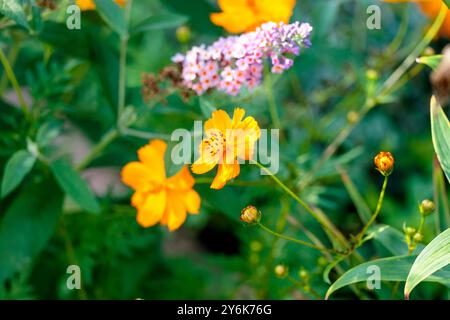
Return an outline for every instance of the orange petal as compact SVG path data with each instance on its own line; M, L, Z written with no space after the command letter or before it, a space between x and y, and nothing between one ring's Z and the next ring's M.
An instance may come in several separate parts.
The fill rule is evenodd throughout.
M152 173L148 167L139 162L131 162L124 166L121 172L121 178L123 183L135 190L149 190L151 187Z
M240 167L239 163L235 160L234 164L230 164L222 163L224 164L219 164L217 173L210 187L210 188L215 189L222 189L228 181L238 176L240 172Z
M223 110L217 110L212 113L211 119L207 120L204 127L205 131L217 129L221 131L224 136L225 136L226 132L226 130L231 128L231 120L228 114Z
M93 1L94 0L76 0L76 5L78 5L82 11L89 10L93 10L95 9L95 5Z
M202 154L199 159L198 159L191 165L191 169L193 173L198 174L202 174L208 172L214 168L218 162L219 161L219 157L209 157L204 154Z
M169 189L178 190L187 190L192 188L195 183L195 179L191 175L187 166L183 166L183 168L176 174L168 179L167 180L167 186Z
M292 15L296 2L295 0L282 0L278 1L276 6L273 5L273 0L259 0L255 2L255 6L258 13L258 17L261 23L270 21L275 22L281 22L288 23L290 18Z
M245 110L241 108L235 108L234 110L232 122L232 128L238 128L238 127L245 115Z
M249 1L247 0L218 0L218 4L222 11L226 11L238 9L244 9L248 7L249 5Z
M165 190L161 190L160 192L155 193L151 193L146 196L144 201L138 208L137 221L141 226L145 227L149 227L154 225L158 223L162 218L165 210L167 206L167 194Z
M195 190L191 189L189 190L181 193L181 195L184 201L185 206L188 212L192 214L198 214L200 209L201 199L199 195Z
M173 231L177 229L185 222L187 214L183 199L179 196L177 192L169 192L167 205L164 219L170 231Z
M254 28L257 21L257 19L253 11L247 8L240 9L235 9L229 10L225 12L219 13L213 13L209 16L213 24L223 27L225 30L231 33L241 33L245 31L248 31Z
M140 160L144 165L148 167L152 174L153 180L163 183L165 181L166 177L164 160L164 156L167 146L165 142L161 140L153 140L148 144L138 150L138 156Z

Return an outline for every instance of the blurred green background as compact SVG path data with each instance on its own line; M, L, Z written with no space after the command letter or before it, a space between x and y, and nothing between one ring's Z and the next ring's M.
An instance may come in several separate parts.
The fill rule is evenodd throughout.
M243 225L239 220L240 210L251 203L261 209L263 223L285 233L306 240L304 230L315 233L325 244L329 242L317 223L250 164L242 166L239 178L220 191L210 190L208 183L197 183L195 187L202 197L201 215L188 216L187 222L178 231L171 233L159 226L144 229L135 222L136 211L129 204L131 191L121 184L118 173L123 165L136 159L136 150L148 141L127 136L114 142L83 173L100 199L101 211L97 214L84 212L68 198L64 200L64 210L59 210L64 196L49 176L48 168L39 161L18 189L0 201L0 266L5 276L0 288L0 299L247 299L251 298L306 299L313 297L287 280L277 278L272 271L277 263L287 264L293 276L302 268L310 273L311 284L322 297L329 286L321 279L325 264L316 251L274 238L255 227ZM425 67L384 104L377 107L366 116L329 161L307 181L303 179L329 143L348 123L350 113L361 109L368 86L367 69L375 69L384 80L420 40L429 22L414 5L392 5L373 0L298 0L291 21L310 22L314 28L311 48L303 51L292 69L280 76L273 76L274 92L286 137L280 147L281 166L278 175L307 202L322 209L347 237L358 232L362 224L336 165L346 172L371 208L375 207L382 178L373 165L373 157L381 150L392 151L396 160L395 171L391 177L380 221L402 231L402 224L418 224L417 204L424 198L433 198L433 151L429 122L430 71ZM0 29L0 45L6 52L15 54L14 72L25 89L27 100L41 111L32 131L25 124L12 88L5 90L0 102L0 173L13 152L27 147L27 137L33 138L42 126L54 127L58 135L44 149L47 154L67 154L75 164L115 123L118 83L119 39L102 21L95 11L82 13L82 30L67 30L64 8L61 3L57 10L33 13L31 32L18 27ZM183 45L176 40L176 27L144 32L130 38L127 63L127 104L136 107L138 118L135 127L167 135L175 128L192 129L193 120L204 120L198 97L185 102L179 96L170 96L166 104L146 105L140 94L142 72L157 72L170 63L170 57L197 44L211 43L226 32L210 23L209 13L219 11L215 1L141 0L133 2L131 24L150 16L171 13L185 16L193 38ZM235 106L243 107L258 120L261 128L271 127L267 98L261 86L252 93L245 93L233 98L218 94L208 97L214 105L231 112ZM448 289L436 284L421 284L413 297L427 299L448 298ZM366 29L367 7L371 4L379 4L382 14L382 30ZM72 264L80 265L82 275L82 290L68 290L66 268ZM445 228L445 218L438 214L425 223L426 242L436 236L436 230ZM367 259L389 256L388 250L375 242L369 242L361 251ZM402 298L401 291L391 297L393 284L383 283L382 290L362 293L365 298ZM403 39L392 53L387 49L401 27L403 20L406 27ZM335 294L337 298L354 299L354 293L346 287ZM438 53L448 41L441 39L432 43ZM21 234L19 241L7 242L10 234Z

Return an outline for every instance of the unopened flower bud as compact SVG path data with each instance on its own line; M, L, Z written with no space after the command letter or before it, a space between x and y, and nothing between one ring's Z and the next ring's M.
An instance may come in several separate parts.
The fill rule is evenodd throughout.
M252 206L248 206L242 210L241 213L240 220L247 223L252 224L258 223L260 220L261 214L259 210L256 207Z
M347 113L347 121L351 124L352 124L356 123L359 119L360 117L358 113L354 111L351 111Z
M424 216L427 216L431 214L435 211L435 206L434 202L428 199L425 199L420 203L419 208L420 213Z
M309 274L306 270L302 268L299 272L299 276L304 282L308 282L309 280Z
M379 78L379 74L376 70L372 69L368 69L366 72L366 77L368 80L372 80L373 81L378 79Z
M252 251L257 252L261 251L263 247L261 243L262 242L256 241L252 241L250 244L250 248Z
M275 266L274 271L275 275L281 278L283 278L287 276L288 274L288 270L287 266L283 265L280 264L280 265Z
M381 174L385 176L389 176L392 172L394 167L394 158L390 152L386 152L382 151L377 154L378 155L374 158L374 162L377 169Z
M416 243L420 243L423 239L423 235L421 233L418 233L414 234L413 238Z
M176 29L176 37L179 42L184 44L189 42L191 38L191 31L189 27L187 26L182 26Z
M404 230L405 234L411 236L413 236L415 234L416 230L415 228L411 227L405 227Z

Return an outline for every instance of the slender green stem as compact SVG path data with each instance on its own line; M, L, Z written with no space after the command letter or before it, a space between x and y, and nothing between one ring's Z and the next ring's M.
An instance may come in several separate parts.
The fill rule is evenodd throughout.
M88 155L78 164L77 168L78 170L82 170L85 168L104 151L105 148L110 144L118 137L119 137L119 133L117 129L113 128L103 136L101 140L94 147Z
M266 73L265 82L265 90L269 105L269 112L270 112L273 123L274 128L278 129L282 129L281 126L281 122L277 111L277 107L275 99L273 92L272 75L268 72Z
M9 62L2 49L0 47L0 60L4 68L6 74L14 89L16 93L21 107L25 117L28 121L30 114L28 108L24 99L23 94L21 88L13 71Z
M439 14L428 31L415 48L403 62L390 76L379 89L378 94L380 96L387 94L389 91L408 69L414 64L416 60L419 56L435 37L440 29L443 23L446 16L446 11L447 9L443 6L440 11Z
M261 223L259 221L258 225L264 230L274 236L280 238L305 246L311 248L318 250L322 252L335 252L334 250L318 246L308 242L304 241L288 236L279 233L272 230Z
M376 219L379 214L381 210L388 182L388 176L385 176L381 191L379 197L377 204L376 209L374 213L370 219L366 224L361 231L356 237L356 245L359 245L363 237L368 229Z
M13 68L19 51L19 40L15 40L17 41L13 41L13 44L7 58L7 62L8 60L12 68ZM7 89L8 84L9 80L6 71L2 76L2 77L0 81L0 97L3 96L4 91Z
M424 225L425 219L425 218L421 213L419 226L417 232L420 233L421 233Z
M323 223L319 217L312 209L309 205L302 200L290 189L280 180L267 168L262 165L259 162L255 161L251 161L255 164L268 175L288 194L295 200L309 213L321 224L325 227L326 227Z
M125 128L127 129L122 129L121 133L125 136L129 136L143 139L148 140L155 139L170 140L170 135L156 133L143 131L129 128Z
M323 297L316 291L311 287L309 287L307 291L305 288L307 285L307 284L300 281L289 275L286 278L292 283L297 286L299 286L303 290L311 295L318 300L323 300Z
M127 50L129 37L128 34L125 36L120 38L120 47L119 70L119 78L118 99L117 122L119 125L121 116L125 108L126 98L126 72ZM125 9L125 17L127 25L129 21L132 1L131 0L127 2Z
M443 8L431 27L420 42L411 53L403 62L388 78L380 87L374 99L368 97L365 104L361 109L359 116L358 121L350 124L340 132L322 154L320 158L313 167L301 180L299 185L300 189L304 188L309 182L309 180L336 151L347 138L354 129L372 108L374 108L383 97L391 93L392 88L398 89L401 87L396 85L397 81L400 80L417 58L430 43L436 35L441 27L445 17L445 8Z

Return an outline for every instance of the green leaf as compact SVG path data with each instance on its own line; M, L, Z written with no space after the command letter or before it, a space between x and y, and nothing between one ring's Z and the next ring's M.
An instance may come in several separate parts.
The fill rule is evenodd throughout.
M331 285L326 294L326 299L328 299L332 293L341 288L351 284L366 281L374 276L373 267L378 267L380 271L380 280L387 281L406 281L410 269L417 255L413 255L411 256L398 256L369 261L359 265L349 270ZM439 271L425 280L429 282L436 282L450 287L450 267Z
M385 248L395 256L399 256L408 254L408 247L404 239L405 238L404 234L400 231L392 227L387 225L377 224L369 229L369 234L373 234L372 238L382 244ZM413 253L417 254L425 247L421 244L418 244L414 252Z
M0 0L0 13L13 20L19 25L20 25L28 29L29 29L29 25L25 14L22 6L18 0Z
M450 228L440 234L429 243L417 257L409 272L405 285L404 293L407 300L411 292L419 283L425 280L437 271L445 267L450 264ZM446 280L450 281L450 274Z
M33 167L35 163L36 159L32 154L25 150L19 150L11 156L6 165L2 181L1 190L1 197L4 198L10 193L22 182L26 175L30 172Z
M439 66L442 60L443 56L442 53L441 55L425 56L417 58L416 61L418 63L424 64L428 66L434 70Z
M89 188L86 182L82 178L77 171L75 171L67 160L61 158L52 162L50 165L51 170L55 177L58 183L68 196L69 196L83 209L89 212L98 213L100 210L99 204Z
M210 101L203 97L200 97L199 102L200 100L200 108L205 118L210 118L213 112L217 110Z
M370 209L365 201L355 186L346 172L342 170L340 170L342 180L356 208L362 222L367 223L370 219L372 214Z
M136 26L134 26L131 32L133 35L138 33L153 30L158 30L174 28L184 24L188 21L188 17L183 15L173 14L163 14L161 15L157 15L151 16L138 23Z
M45 246L51 237L53 233L62 209L63 195L53 179L36 184L29 184L23 190L14 200L7 210L1 223L0 230L0 284L20 270L32 261L41 251Z
M450 123L444 112L442 108L437 101L437 99L433 96L430 104L431 124L432 136L434 148L441 166L449 182L450 182Z
M128 35L127 24L125 18L124 11L116 2L109 0L94 0L95 5L97 11L103 19L110 27L114 31L122 38L126 38Z

